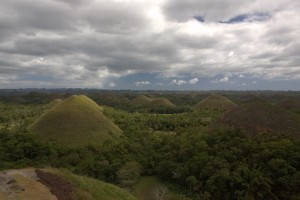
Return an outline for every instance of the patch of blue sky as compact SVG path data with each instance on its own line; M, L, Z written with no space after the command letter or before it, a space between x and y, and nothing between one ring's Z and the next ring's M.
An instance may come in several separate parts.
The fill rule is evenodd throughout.
M195 16L194 19L198 20L200 22L205 22L205 18L203 16L199 15L197 16Z
M218 21L221 23L225 23L230 24L246 22L261 21L265 21L271 18L271 15L268 13L264 13L260 12L262 13L243 14L239 15L233 17L228 20L222 21Z

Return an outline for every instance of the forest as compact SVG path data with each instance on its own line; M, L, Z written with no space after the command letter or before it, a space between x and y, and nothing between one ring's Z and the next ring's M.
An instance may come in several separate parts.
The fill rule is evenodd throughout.
M20 91L1 91L0 100L0 170L33 167L46 167L61 168L77 174L86 176L117 185L129 191L133 191L139 181L144 177L156 177L162 185L161 190L165 189L170 195L159 194L155 199L177 199L210 200L218 199L239 200L244 199L248 200L285 199L295 200L300 199L300 143L299 134L288 134L283 131L261 130L256 134L250 134L242 129L234 129L214 123L227 111L220 109L195 109L195 104L210 94L211 92L139 92L152 98L166 98L176 105L176 107L137 105L129 104L139 93L127 91L112 92L106 91L29 91ZM53 140L44 138L39 134L35 133L28 127L52 107L51 103L52 99L65 99L74 94L85 94L103 108L103 114L122 130L121 136L107 139L100 143L94 143L78 146L61 146ZM253 92L213 91L227 97L239 105L250 102L261 102L273 104L286 98L293 98L299 100L300 93L292 92ZM299 112L296 108L285 112L291 113L295 120L300 118ZM273 118L266 115L265 118Z

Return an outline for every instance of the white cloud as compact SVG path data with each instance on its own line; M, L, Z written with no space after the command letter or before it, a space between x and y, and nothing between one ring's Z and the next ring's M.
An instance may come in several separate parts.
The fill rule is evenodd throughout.
M1 87L36 87L37 85L45 87L105 87L112 79L135 73L158 73L163 77L175 77L179 79L181 75L192 74L197 77L213 77L223 73L225 77L215 82L229 82L229 74L243 78L245 73L248 77L271 80L275 79L300 80L300 61L299 57L300 47L300 16L299 9L300 1L292 0L276 0L254 1L228 0L224 1L214 0L191 0L187 1L177 0L158 0L148 1L144 0L132 1L128 0L108 1L101 0L93 1L76 0L72 1L52 0L43 0L43 6L37 7L34 0L3 0L0 6L0 77L14 77L13 83L3 78ZM227 24L217 22L228 20L242 14L252 14L249 18L240 23ZM175 80L172 84L181 85L189 83L193 84L197 79L191 80ZM205 21L201 23L192 17L203 16ZM33 76L38 79L38 83L28 78ZM255 13L266 13L266 16L255 15ZM148 84L136 82L139 86ZM13 16L10 11L15 11Z
M234 51L231 51L228 53L228 57L231 57L235 55Z
M171 81L171 84L174 84L179 85L179 86L187 83L187 81L183 80L177 80L175 79Z
M189 79L189 84L195 84L199 81L198 78L194 78L190 80Z
M246 75L240 74L239 73L239 78L244 78L245 76Z
M229 82L229 77L228 76L224 76L223 78L211 81L213 83L225 83Z
M218 81L221 82L228 82L229 81L229 77L225 76L223 78Z
M137 87L148 85L149 85L152 83L148 81L139 81L134 83Z
M111 88L115 87L117 85L113 82L109 82L108 86Z

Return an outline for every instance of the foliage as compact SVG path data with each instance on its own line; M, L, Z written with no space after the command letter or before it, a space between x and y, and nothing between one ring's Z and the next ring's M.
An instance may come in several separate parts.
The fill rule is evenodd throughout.
M30 127L30 131L31 130L35 133L40 134L47 139L51 139L56 141L59 144L63 146L72 146L85 145L89 143L98 143L108 138L114 137L118 137L122 132L119 127L109 120L102 112L102 108L93 101L87 97L83 95L79 96L75 95L68 98L62 102L55 106L50 109L36 121Z
M214 94L213 94L198 102L195 106L198 109L204 109L219 110L223 111L226 110L230 110L236 108L238 105L229 99L223 96L218 95Z
M76 196L83 200L99 200L97 199L106 200L112 200L110 199L119 200L135 200L136 198L131 195L127 192L122 189L111 184L109 184L93 179L81 176L75 175L66 171L56 170L50 170L54 173L58 174L63 177L67 180L71 182L78 190L75 191Z
M23 125L8 128L2 127L0 135L0 169L18 168L29 166L47 166L65 168L72 172L119 185L124 180L133 180L133 189L136 181L139 176L156 176L168 187L168 191L175 191L186 197L197 200L203 200L222 199L227 200L253 199L257 200L264 199L300 199L300 139L291 135L277 134L258 135L251 137L239 132L228 130L209 130L210 123L220 115L219 111L204 110L172 114L143 113L137 112L130 113L123 110L119 110L108 107L104 107L103 113L124 131L121 137L117 139L109 139L100 144L92 144L79 147L62 147L40 139L37 135L32 135L24 130L24 121L29 120L32 116L22 118L15 114ZM26 108L37 114L41 113L35 110L43 107L30 105L25 106L15 105L16 110ZM15 107L10 104L3 104L2 110L7 107ZM11 123L11 118L7 118L7 122Z

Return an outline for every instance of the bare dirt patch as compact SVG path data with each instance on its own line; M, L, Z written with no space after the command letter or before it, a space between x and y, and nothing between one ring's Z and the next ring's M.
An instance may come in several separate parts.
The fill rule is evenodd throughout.
M76 200L76 199L73 194L75 189L71 184L60 177L54 174L52 174L38 169L34 171L36 172L38 179L39 177L38 181L43 184L49 188L50 188L50 192L57 197L58 200Z
M24 169L20 170L12 170L4 171L0 172L0 200L54 200L58 200L49 190L46 186L41 183L36 181L37 177L33 169Z

